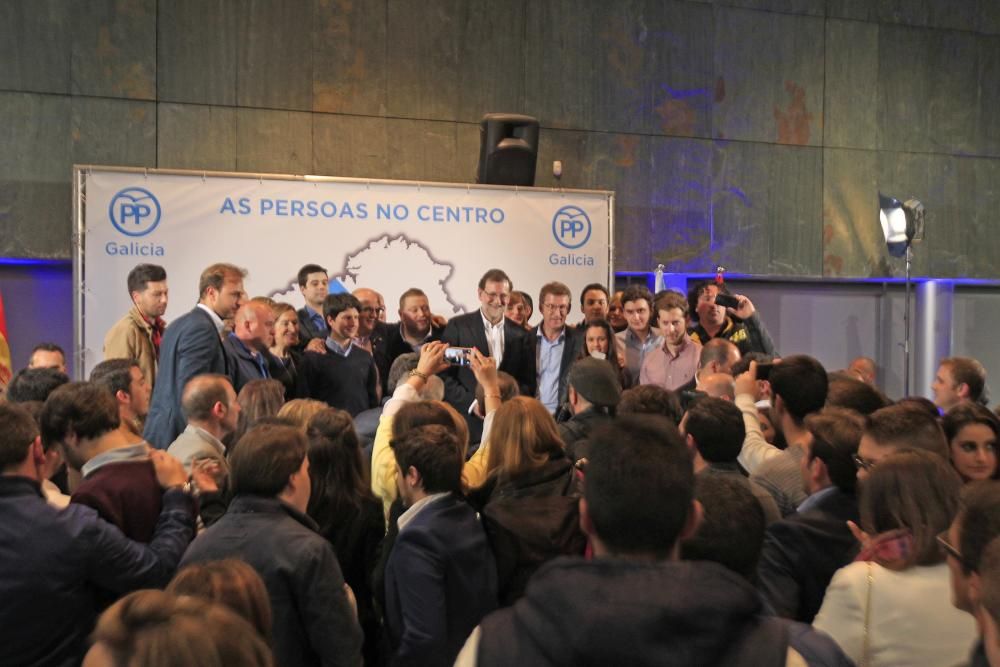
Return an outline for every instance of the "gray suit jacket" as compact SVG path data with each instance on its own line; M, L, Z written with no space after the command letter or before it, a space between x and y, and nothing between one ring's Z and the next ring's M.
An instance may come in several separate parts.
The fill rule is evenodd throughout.
M186 472L190 473L192 464L196 460L204 458L211 458L219 461L224 470L228 471L228 465L226 459L226 451L224 445L202 429L196 427L189 424L186 428L170 445L166 452L184 464Z

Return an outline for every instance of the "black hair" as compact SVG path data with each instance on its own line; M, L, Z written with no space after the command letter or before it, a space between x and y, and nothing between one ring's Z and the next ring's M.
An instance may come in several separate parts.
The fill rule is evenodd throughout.
M809 460L817 458L823 462L832 483L843 492L854 495L857 483L857 475L853 457L857 453L865 422L864 417L851 410L835 407L827 407L819 412L806 417L804 424L812 436Z
M29 447L38 435L38 426L28 411L19 405L0 402L0 471L23 462L27 456Z
M15 403L33 401L45 401L54 390L70 381L68 375L54 368L26 368L18 372L7 386L6 397L8 402Z
M753 494L745 480L722 475L699 475L695 487L695 497L702 505L704 512L702 521L694 535L681 542L681 558L685 560L699 560L715 562L738 574L751 583L755 582L757 565L764 539L766 524L764 512L760 502Z
M46 401L40 416L40 428L43 442L46 449L63 440L68 433L72 432L82 439L95 439L119 427L120 420L117 402L106 389L90 382L71 382L58 387Z
M955 545L962 555L962 569L966 573L979 570L983 553L992 540L1000 535L1000 482L993 480L988 480L964 485L960 496L958 520L959 544Z
M821 410L826 402L828 391L828 379L827 372L819 361L807 355L794 355L783 359L772 368L769 381L773 395L780 397L787 412L796 424L802 424L806 415Z
M359 300L353 295L344 293L338 294L330 294L324 299L323 308L324 319L336 318L341 312L354 308L360 312L362 306Z
M484 273L478 284L478 289L485 290L487 282L506 282L509 290L513 291L513 283L507 274L502 269L493 268Z
M677 428L665 418L645 415L618 417L613 423L600 426L591 433L584 495L593 527L602 542L614 553L631 554L652 554L661 559L669 556L690 515L694 490L694 477L691 457Z
M307 432L310 467L311 492L307 512L318 524L322 534L328 534L335 526L342 526L354 516L366 499L374 501L374 496L366 479L359 440L351 416L345 411L328 407L314 415L309 423Z
M428 494L444 492L461 493L461 476L464 459L462 448L453 430L441 425L427 425L411 429L398 438L393 439L390 443L396 458L397 463L404 476L411 466L418 471L422 480L423 491Z
M828 374L828 390L826 406L846 408L863 415L869 415L878 410L891 404L888 398L876 388L844 373L837 373Z
M683 412L680 400L677 393L657 385L640 385L623 391L617 411L619 415L634 414L657 415L668 419L675 425L679 424L683 416Z
M298 285L301 287L305 287L308 279L308 275L314 273L323 273L324 275L328 275L327 269L317 264L306 264L298 271L297 278Z
M686 415L685 432L693 437L698 451L704 460L710 463L722 463L735 461L741 450L746 433L742 413L734 403L720 398L700 397L688 409Z
M120 391L131 395L131 385L132 379L131 368L139 366L136 361L128 359L108 359L97 364L92 370L90 376L90 381L108 390L114 397Z
M167 275L164 267L153 264L137 264L129 273L127 277L127 288L130 296L134 292L142 292L146 289L149 282L159 282L167 280Z
M610 300L610 296L607 288L603 284L597 283L592 283L585 286L580 293L580 304L582 309L584 306L584 300L585 296L588 291L597 290L602 291L609 302Z

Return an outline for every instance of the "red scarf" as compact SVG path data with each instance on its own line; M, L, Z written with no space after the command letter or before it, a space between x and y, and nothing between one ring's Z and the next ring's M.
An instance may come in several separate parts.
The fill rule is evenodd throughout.
M143 319L152 327L151 340L154 347L154 355L158 358L163 335L166 325L165 321L162 318L158 317L151 321L150 319L143 316Z

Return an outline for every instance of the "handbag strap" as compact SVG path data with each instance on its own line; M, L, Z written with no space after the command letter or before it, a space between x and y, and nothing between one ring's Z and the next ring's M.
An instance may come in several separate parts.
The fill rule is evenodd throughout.
M863 643L861 667L869 667L870 663L870 638L871 634L870 627L871 603L872 598L873 576L873 565L872 561L868 561L867 580L867 587L865 608L863 632Z

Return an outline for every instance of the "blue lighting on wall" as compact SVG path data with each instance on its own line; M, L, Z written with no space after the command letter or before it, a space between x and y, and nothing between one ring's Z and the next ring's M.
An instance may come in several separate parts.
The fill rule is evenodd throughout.
M0 266L52 266L71 265L73 260L65 259L51 259L29 258L0 257Z

